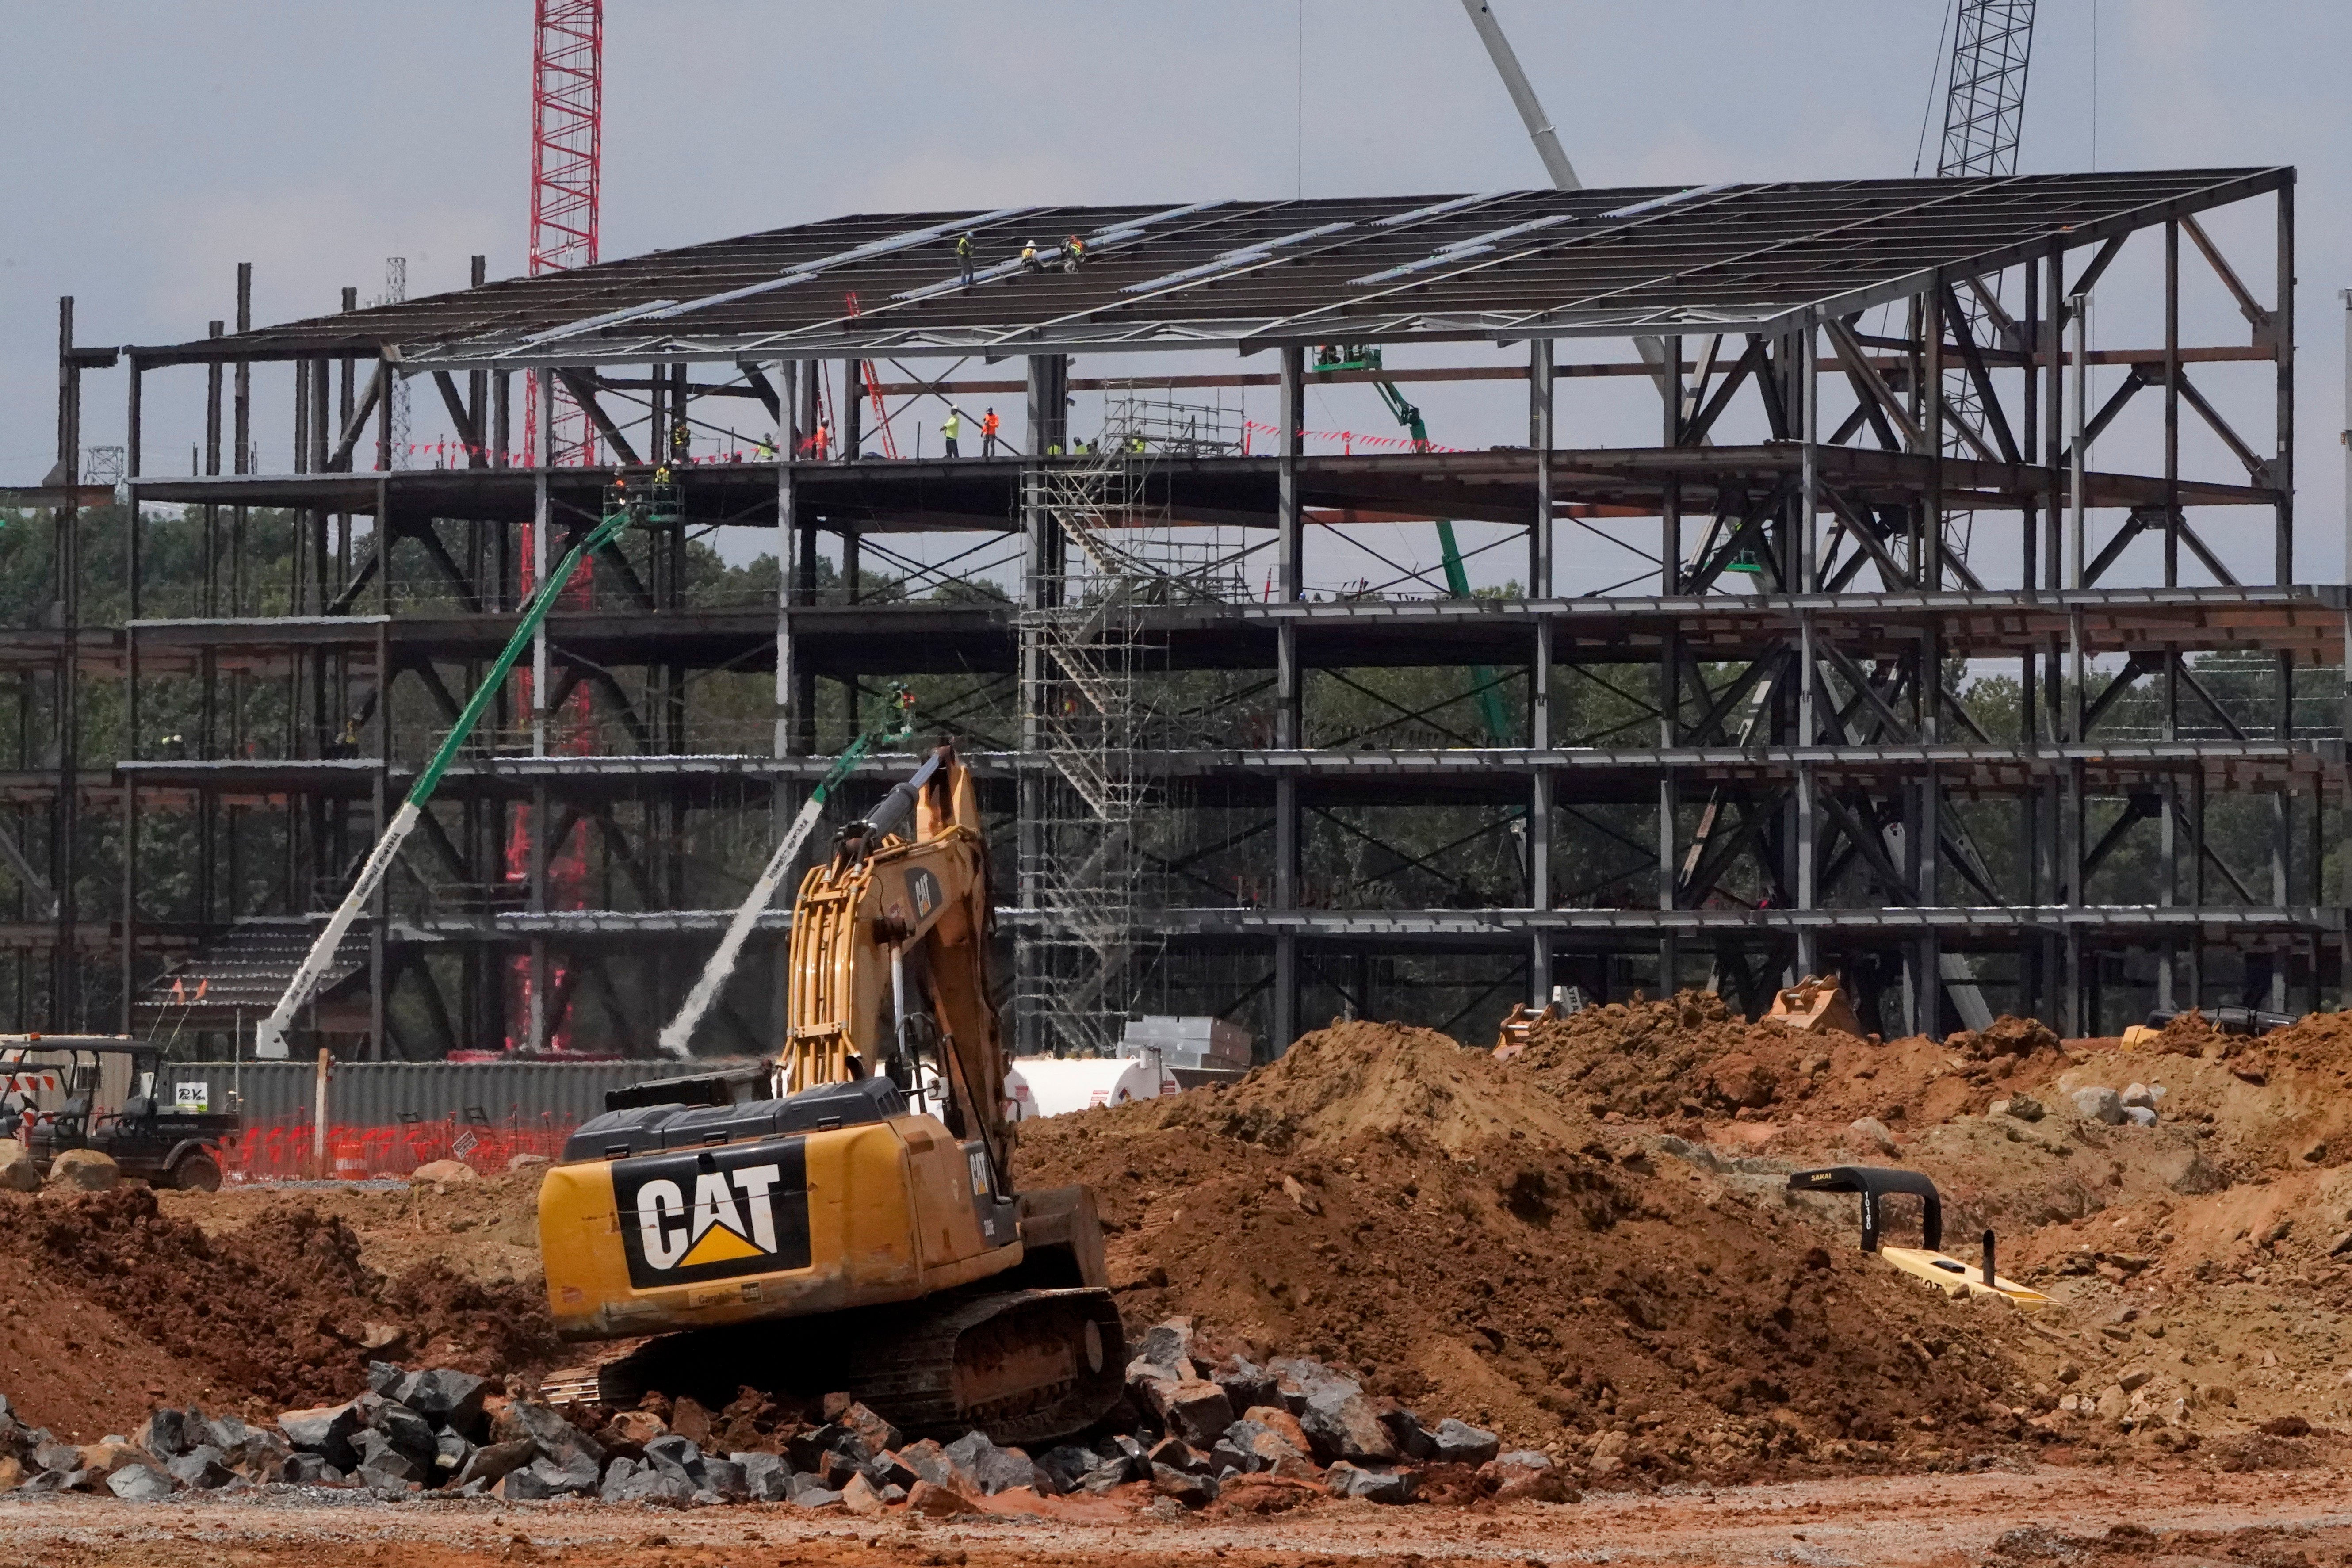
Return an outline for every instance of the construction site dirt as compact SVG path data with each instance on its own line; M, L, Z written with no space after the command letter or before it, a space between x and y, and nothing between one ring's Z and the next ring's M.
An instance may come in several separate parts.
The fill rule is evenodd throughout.
M1765 1563L2102 1568L2150 1564L2304 1565L2341 1562L2352 1548L2352 1478L2335 1469L2183 1476L2135 1469L2090 1475L2065 1469L1822 1480L1767 1486L1595 1494L1574 1505L1520 1504L1468 1520L1454 1510L1332 1501L1265 1519L1220 1509L1172 1519L1144 1512L1113 1522L1072 1520L1045 1509L945 1521L824 1518L782 1503L679 1514L573 1501L509 1508L493 1502L346 1505L227 1497L137 1507L87 1498L47 1497L0 1509L0 1564L7 1568L182 1568L182 1564L303 1565L329 1560L376 1568L508 1568L516 1563L598 1564L598 1568L860 1568L884 1564L968 1568L1109 1568L1149 1563L1218 1568L1331 1568L1341 1563L1388 1562L1439 1568L1575 1562L1706 1565Z
M1131 1337L1173 1316L1192 1320L1195 1357L1312 1355L1433 1422L1455 1415L1555 1461L1570 1502L1504 1502L1433 1471L1419 1505L1389 1508L1261 1477L1189 1514L1140 1481L1097 1497L993 1497L963 1521L911 1522L904 1507L857 1520L782 1505L657 1515L610 1504L341 1500L281 1487L139 1508L106 1498L13 1498L0 1515L0 1561L191 1562L233 1540L247 1561L296 1560L339 1542L386 1563L586 1555L626 1563L734 1561L756 1536L785 1561L1157 1561L1195 1553L1270 1563L1362 1555L1503 1561L1576 1552L1705 1561L2087 1561L2156 1552L2179 1561L2338 1559L2352 1363L2342 1316L2352 1289L2352 1026L2331 1014L2251 1040L2185 1016L2135 1050L2007 1020L1979 1034L1885 1042L1742 1022L1689 993L1539 1023L1511 1061L1407 1026L1338 1021L1236 1084L1024 1124L1016 1172L1025 1184L1086 1181L1102 1202L1114 1287ZM370 1361L462 1368L524 1387L557 1359L537 1279L534 1170L484 1180L364 1187L0 1195L0 1393L70 1442L138 1430L153 1406L195 1405L256 1420L361 1393ZM1895 1164L1933 1177L1954 1251L1995 1230L2004 1272L2053 1299L2041 1312L1936 1291L1860 1250L1856 1199L1790 1193L1789 1172L1825 1164ZM1887 1205L1887 1240L1913 1240L1914 1210Z

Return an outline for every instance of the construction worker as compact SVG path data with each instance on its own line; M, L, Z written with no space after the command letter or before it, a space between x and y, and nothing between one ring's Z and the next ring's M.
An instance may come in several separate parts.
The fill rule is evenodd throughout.
M992 458L996 452L1001 424L999 417L992 407L987 408L980 424L980 427L983 439L983 457Z
M1043 272L1045 268L1034 241L1031 239L1024 242L1019 259L1023 270L1029 272Z
M951 405L941 426L941 434L944 441L946 457L952 458L960 457L959 445L961 425L961 416L959 410Z
M961 287L968 289L974 285L974 241L970 230L959 235L955 247L960 268Z
M810 439L813 460L822 462L826 460L831 442L831 431L829 420L821 418L814 433Z
M1066 273L1075 273L1085 259L1085 244L1081 237L1074 233L1066 237L1062 249L1062 269Z

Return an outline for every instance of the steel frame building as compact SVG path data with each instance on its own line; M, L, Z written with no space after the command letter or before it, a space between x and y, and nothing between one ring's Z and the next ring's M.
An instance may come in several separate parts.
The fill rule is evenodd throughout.
M1710 982L1755 1009L1787 973L1844 968L1889 1032L2034 1011L2077 1033L2120 1025L2117 998L2236 1000L2314 1005L2343 985L2343 902L2317 872L2345 785L2340 722L2297 718L2295 668L2342 664L2345 590L2294 585L2293 171L2275 168L924 214L843 218L306 321L155 346L89 349L61 334L58 472L0 500L53 509L58 568L49 624L0 634L24 711L64 738L54 772L18 774L18 837L47 854L53 914L28 892L6 939L51 954L48 982L18 981L19 1024L77 1025L78 965L110 965L126 1020L240 933L294 943L350 875L431 736L509 631L529 574L719 398L774 426L755 459L684 468L687 518L599 561L593 600L557 611L479 753L453 773L409 880L388 885L350 959L349 1049L392 1055L550 1040L594 995L622 1035L647 1042L725 917L686 904L688 819L731 813L755 853L846 737L857 689L918 675L964 681L965 742L1009 826L1000 904L1020 970L1025 1048L1085 1048L1034 1001L1085 976L1052 972L1055 791L1086 793L1052 722L1090 702L1149 727L1096 741L1133 789L1092 852L1144 897L1115 959L1138 977L1097 1009L1113 1019L1149 988L1160 1006L1244 1017L1279 1047L1322 1011L1409 1012L1468 1031L1565 977L1610 991ZM77 518L110 495L77 482L85 377L125 372L130 504L188 506L205 521L200 583L155 581L131 524L124 624L82 624ZM1503 378L1528 389L1526 442L1482 451L1308 452L1303 399L1316 384ZM1105 386L1274 388L1282 411L1268 450L1201 453L1136 437L1118 501L1074 512L1069 481L1111 467L1067 425L1073 392ZM1316 550L1370 520L1478 520L1524 530L1517 594L1344 593L1315 574ZM1428 733L1425 710L1342 737L1318 724L1318 703L1383 669L1445 670L1512 698L1512 737ZM1021 449L951 459L879 458L866 418L943 386L1024 398ZM519 376L577 400L614 467L509 467ZM687 529L771 530L782 584L765 604L696 601ZM1009 596L953 564L913 571L886 604L860 599L861 566L908 534L955 534L1019 556ZM1554 533L1570 522L1656 531L1647 591L1584 592L1557 570ZM688 692L714 670L756 673L772 698L767 745L696 746ZM207 377L204 473L166 478L142 458L184 437L144 428L142 389L159 374ZM2130 244L2162 247L2160 306L2083 350L2078 303ZM386 388L427 378L464 450L456 467L393 472ZM1585 377L1656 421L1654 444L1604 448L1558 429L1556 389ZM274 361L294 367L293 472L249 472L248 376ZM259 508L296 520L286 614L256 615L236 551ZM1318 370L1318 345L1516 344L1516 365ZM1519 897L1444 908L1427 874L1466 845L1504 847ZM220 866L231 809L281 819L282 875L257 894ZM1130 542L1191 531L1236 531L1235 568L1204 587ZM2183 342L2181 280L2193 265L2227 292L2249 327L2242 342ZM759 1049L779 1016L769 967L731 991L712 1049ZM2212 803L2242 796L2269 815L2264 864L2228 865L2205 837ZM2266 517L2270 584L2239 583L2196 520ZM2095 463L2092 447L2145 392L2162 412L2148 472ZM1116 627L1118 679L1186 697L1115 709L1063 653ZM110 778L81 768L88 691L119 680L125 730ZM2249 285L2201 219L2267 208L2268 279ZM2153 900L2103 903L2095 881L2121 844L2143 841L2159 857ZM565 898L546 868L578 831L627 898ZM1953 688L1962 665L2016 681L2014 732L1990 732ZM626 738L616 754L566 745L560 710L586 684ZM1382 847L1381 811L1454 812L1458 842ZM229 713L254 681L286 692L282 736L233 735ZM1578 733L1568 692L1595 681L1633 707L1638 724ZM1013 236L1082 234L1083 266L1024 265ZM196 857L194 900L151 909L162 852ZM92 801L119 816L120 856L94 863L76 818ZM2183 410L2240 470L2183 472ZM1337 830L1378 863L1318 879L1317 846ZM1574 847L1630 857L1595 889L1561 875ZM1170 373L1088 379L1084 356L1148 353ZM1017 360L1018 378L955 380L906 365ZM2199 673L2216 653L2251 672L2233 699ZM2129 367L2120 389L2088 407L2089 364ZM835 429L818 401L825 363L845 368ZM173 748L143 714L200 714ZM951 248L969 231L983 260L966 283ZM507 878L504 847L528 838L530 875Z

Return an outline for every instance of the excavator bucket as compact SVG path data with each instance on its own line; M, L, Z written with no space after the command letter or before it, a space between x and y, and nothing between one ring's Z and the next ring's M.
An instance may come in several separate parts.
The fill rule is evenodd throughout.
M1548 1002L1539 1012L1530 1012L1524 1002L1515 1002L1510 1012L1501 1022L1493 1055L1497 1061L1509 1061L1525 1051L1532 1026L1538 1022L1553 1020L1565 1016L1559 1003Z
M1807 976L1796 985L1780 990L1766 1019L1799 1031L1836 1030L1858 1036L1864 1033L1860 1021L1843 994L1838 975Z

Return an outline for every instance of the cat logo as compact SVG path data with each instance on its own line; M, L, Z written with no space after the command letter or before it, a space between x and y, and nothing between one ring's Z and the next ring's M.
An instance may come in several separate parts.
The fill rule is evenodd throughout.
M614 1167L615 1195L631 1284L640 1289L807 1268L810 1260L804 1142L795 1138L618 1161Z
M908 894L914 905L918 922L927 917L941 901L941 889L937 878L929 870L919 868L909 871L906 879Z

